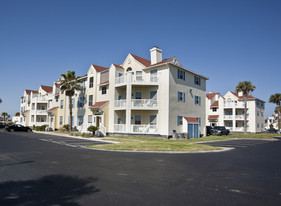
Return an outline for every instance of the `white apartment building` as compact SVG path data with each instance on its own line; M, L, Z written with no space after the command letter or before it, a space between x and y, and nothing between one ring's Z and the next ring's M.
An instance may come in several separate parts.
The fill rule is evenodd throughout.
M27 126L39 126L44 125L48 123L47 118L48 120L47 107L48 109L49 100L53 99L52 92L52 87L41 85L38 91L36 90L26 90L25 89L24 94L21 98L20 111L21 114L20 119L20 123Z
M208 78L184 68L175 57L162 59L162 50L154 46L150 51L150 60L145 59L130 53L120 65L115 64L111 64L109 68L96 65L91 65L86 75L81 77L83 89L80 91L76 91L72 99L73 111L73 124L79 131L86 132L89 126L94 125L99 127L101 135L111 134L112 135L151 135L167 137L171 136L173 132L184 133L190 137L198 137L205 132L206 119L205 109L206 81ZM52 90L52 100L49 101L47 112L49 118L47 118L48 125L54 129L58 129L69 122L68 98L64 93L60 92L58 84L54 83Z
M207 125L214 126L224 126L233 132L244 132L244 107L243 96L242 92L236 93L229 91L223 96L219 93L215 93L211 92L206 95L206 119ZM265 102L264 101L254 97L250 94L248 94L247 99L247 131L253 133L265 131L265 126L264 121L265 123L264 112L265 108L264 106Z

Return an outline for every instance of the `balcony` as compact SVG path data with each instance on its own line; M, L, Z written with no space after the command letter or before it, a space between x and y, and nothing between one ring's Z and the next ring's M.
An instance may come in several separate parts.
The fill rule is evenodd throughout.
M125 124L115 124L114 127L114 132L127 133L145 134L157 134L158 130L158 126L156 125L149 125L151 124L143 125L131 125L128 131L127 128Z
M114 107L119 108L126 108L127 104L127 100L116 100L114 103Z
M127 75L115 78L115 85L118 86L124 85L129 83L139 85L158 85L159 79L158 75L153 75L147 74L137 75L130 73L127 74Z
M132 99L131 102L132 104L131 105L133 109L157 109L158 105L158 101L153 99Z
M32 102L34 102L47 103L48 101L48 96L36 96L38 97L33 97L32 100Z
M244 108L244 103L242 102L224 102L224 108Z
M48 115L47 110L31 110L31 115Z
M158 101L153 99L132 99L131 102L131 108L134 109L158 109ZM114 107L120 109L126 109L127 107L127 100L116 100L114 103Z
M244 115L235 115L235 119L238 120L244 120Z
M224 115L224 120L233 120L233 115Z

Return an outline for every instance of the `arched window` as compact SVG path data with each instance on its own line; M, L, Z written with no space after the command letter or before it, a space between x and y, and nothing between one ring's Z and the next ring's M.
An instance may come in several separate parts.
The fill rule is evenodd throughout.
M132 68L130 67L128 67L126 71L128 72L132 71Z

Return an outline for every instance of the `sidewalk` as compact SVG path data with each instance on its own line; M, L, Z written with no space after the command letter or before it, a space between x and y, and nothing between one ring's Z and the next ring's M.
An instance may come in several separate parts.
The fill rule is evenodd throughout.
M75 139L80 139L85 140L96 141L108 143L119 143L119 142L107 140L105 140L103 139L107 137L98 137L100 138L93 137L87 138L76 136L72 136L68 134L62 133L49 132L33 131L33 133L43 134L55 136L60 136L67 137Z

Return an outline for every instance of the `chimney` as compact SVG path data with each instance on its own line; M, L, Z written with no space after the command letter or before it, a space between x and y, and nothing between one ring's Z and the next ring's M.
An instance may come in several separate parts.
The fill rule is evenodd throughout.
M162 61L162 50L159 48L155 46L151 49L150 48L151 63L152 65Z

